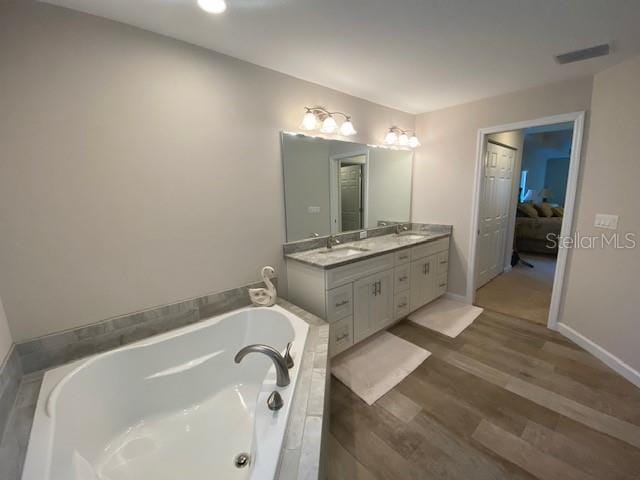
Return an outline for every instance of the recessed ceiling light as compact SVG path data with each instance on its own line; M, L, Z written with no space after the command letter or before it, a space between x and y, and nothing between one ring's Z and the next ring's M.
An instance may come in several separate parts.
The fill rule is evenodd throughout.
M209 13L218 14L222 13L226 10L227 6L224 0L198 0L197 2L200 8L204 10Z

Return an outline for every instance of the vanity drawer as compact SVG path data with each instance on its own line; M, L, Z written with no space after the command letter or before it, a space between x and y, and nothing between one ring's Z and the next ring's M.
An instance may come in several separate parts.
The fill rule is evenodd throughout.
M340 353L353 345L353 317L349 316L333 323L330 326L330 333L329 348L330 356L332 357Z
M393 261L394 263L393 252L385 255L380 256L366 260L359 261L332 269L326 271L326 289L328 290L346 284L375 273L393 268Z
M327 291L326 297L327 305L326 309L328 322L332 322L353 314L353 308L352 283Z
M396 266L404 264L409 263L411 259L411 252L409 248L407 248L394 253L394 263Z
M435 254L442 251L448 251L449 245L449 238L447 237L427 243L415 246L411 248L411 261Z
M397 293L406 290L410 288L410 263L405 265L395 267L394 272L394 292Z
M438 275L436 278L435 288L436 296L440 296L446 293L447 289L448 279L446 271L445 273Z
M410 295L409 291L404 291L406 292L399 293L394 296L394 320L398 320L406 316L410 313Z
M437 265L436 269L438 274L447 273L448 271L448 258L449 254L447 250L443 252L439 253L437 257Z

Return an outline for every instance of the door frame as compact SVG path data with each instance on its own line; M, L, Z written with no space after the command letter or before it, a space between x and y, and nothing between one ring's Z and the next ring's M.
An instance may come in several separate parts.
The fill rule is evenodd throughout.
M364 148L345 153L329 156L329 166L330 170L329 174L330 182L330 231L332 234L341 233L340 194L340 186L339 177L340 165L343 160L355 157L365 156L365 160L362 169L363 177L362 181L363 199L363 221L364 229L366 229L368 224L369 179L369 154L368 149Z
M563 220L560 237L569 237L574 225L575 207L580 169L585 117L585 111L579 111L570 113L555 115L526 121L518 122L479 129L477 135L476 158L469 247L468 257L469 261L467 275L467 289L465 299L467 303L473 303L475 299L478 237L480 196L484 169L484 157L486 153L486 146L489 135L504 132L561 123L573 122L573 134ZM558 318L563 297L565 274L569 249L559 247L554 279L547 327L551 329L557 330Z

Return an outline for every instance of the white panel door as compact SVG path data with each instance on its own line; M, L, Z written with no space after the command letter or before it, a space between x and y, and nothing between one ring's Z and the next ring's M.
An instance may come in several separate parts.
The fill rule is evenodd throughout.
M477 277L476 288L480 287L502 272L504 268L505 248L507 248L507 236L515 158L515 151L492 143L488 143L485 164L480 203L480 223L478 228Z

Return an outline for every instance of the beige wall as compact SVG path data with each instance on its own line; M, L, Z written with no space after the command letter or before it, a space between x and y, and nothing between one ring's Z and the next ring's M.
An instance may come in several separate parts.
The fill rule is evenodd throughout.
M1 299L0 300L0 367L2 366L3 362L13 342L10 332L9 327Z
M14 339L18 341L114 316L255 281L262 266L269 263L282 270L281 244L285 241L283 190L279 130L297 130L305 105L322 104L351 114L359 134L353 141L380 144L389 125L413 126L414 117L215 53L117 23L26 0L3 0L0 6L0 216L0 290Z
M598 235L607 231L593 227L595 213L620 214L618 233L640 233L640 215L638 211L638 182L640 178L640 56L634 60L616 66L595 76L587 152L583 167L582 189L576 227L581 236ZM619 250L608 247L601 249L573 249L567 282L564 309L561 315L561 321L640 372L640 283L638 279L640 272L640 244L634 250Z
M471 208L473 191L477 135L478 129L564 113L586 110L590 107L592 79L586 78L544 86L419 115L416 122L417 133L422 143L416 154L414 169L412 215L415 222L454 224L453 243L450 255L449 292L465 296L470 236Z

